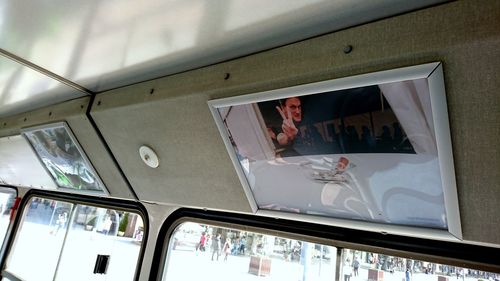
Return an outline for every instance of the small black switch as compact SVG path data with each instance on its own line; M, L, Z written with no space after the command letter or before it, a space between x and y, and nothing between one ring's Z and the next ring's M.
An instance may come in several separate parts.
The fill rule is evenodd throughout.
M106 274L106 272L108 265L110 256L108 255L97 255L96 261L93 273L96 274Z

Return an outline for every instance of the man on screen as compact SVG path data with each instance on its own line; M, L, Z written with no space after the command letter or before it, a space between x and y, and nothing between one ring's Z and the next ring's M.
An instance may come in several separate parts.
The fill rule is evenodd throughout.
M281 106L276 106L276 108L283 120L282 127L281 126L282 132L278 133L277 137L277 141L280 145L285 146L292 144L296 137L299 132L296 125L302 121L302 111L301 102L298 97L291 97L284 100L284 104L280 102Z
M279 105L274 107L281 117L279 122L282 127L272 127L268 128L268 132L276 147L276 154L283 157L320 154L322 151L324 143L323 139L318 130L310 120L307 121L303 119L302 101L299 97L290 97L279 101Z

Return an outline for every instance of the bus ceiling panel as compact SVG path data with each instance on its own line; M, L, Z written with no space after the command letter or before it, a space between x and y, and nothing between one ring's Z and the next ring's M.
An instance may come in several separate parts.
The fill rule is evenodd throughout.
M86 94L38 72L29 67L16 62L0 55L0 118L22 112L28 111L45 106L85 96Z
M4 118L0 118L0 136L6 137L16 135L33 127L48 126L65 122L81 148L102 181L110 196L127 199L136 199L126 180L120 172L106 146L93 126L86 114L87 108L91 99L87 97L77 99L68 101L51 106L20 114ZM21 165L16 161L12 161L9 165L16 165L11 169L7 166L0 165L0 169L2 173L9 173L13 169L22 173L23 178L27 176L27 171L23 170ZM13 144L7 143L2 143L2 148L10 153L14 151ZM36 163L40 163L32 151L33 156ZM41 185L39 184L33 184L33 187ZM16 185L19 183L12 183Z
M141 200L165 203L176 206L187 206L244 212L250 212L252 209L235 173L228 155L223 145L214 123L210 118L210 113L204 96L181 97L177 99L137 104L130 107L100 110L101 107L109 109L107 102L102 102L98 94L93 106L97 110L92 110L91 114L117 161ZM152 149L159 159L159 165L155 168L147 166L141 158L139 150L143 145ZM137 94L142 85L133 86Z
M235 0L215 1L204 0L139 2L131 0L121 1L96 1L36 2L25 0L7 1L0 5L1 19L0 34L10 40L0 40L0 48L5 50L67 79L75 82L93 91L101 91L208 65L337 30L438 3L444 0L401 1L397 0L384 0L368 1L360 0L240 1Z

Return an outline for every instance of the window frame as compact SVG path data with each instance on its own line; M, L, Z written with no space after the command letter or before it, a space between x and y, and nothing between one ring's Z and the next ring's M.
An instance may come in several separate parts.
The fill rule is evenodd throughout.
M500 248L471 244L427 239L376 232L372 232L286 219L234 213L186 208L180 208L168 216L161 226L157 239L155 250L153 256L149 280L161 280L169 252L169 244L177 227L184 222L193 222L207 224L218 227L232 228L244 231L251 231L293 239L332 246L337 248L337 256L339 257L343 249L347 249L371 252L430 262L470 268L489 272L500 273ZM337 258L336 268L339 269L341 259ZM337 269L336 280L340 280Z
M81 204L102 208L109 208L122 211L133 212L141 216L144 224L144 231L143 238L139 252L136 269L134 275L133 280L139 280L139 277L143 264L144 257L147 244L147 239L149 235L149 218L146 208L140 202L134 201L129 201L107 197L99 197L82 194L76 194L59 191L49 191L33 189L30 189L21 199L12 227L12 232L6 245L5 252L0 263L0 277L16 277L12 272L5 271L6 261L14 245L15 238L23 220L22 216L31 199L35 197L52 200L57 200L71 203L76 205Z

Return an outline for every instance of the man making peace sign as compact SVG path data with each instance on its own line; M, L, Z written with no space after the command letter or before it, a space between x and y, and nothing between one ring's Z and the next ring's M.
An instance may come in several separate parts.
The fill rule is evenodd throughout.
M280 157L289 157L305 155L325 154L331 146L326 147L324 141L315 124L313 124L311 119L305 120L302 107L302 99L299 97L290 97L279 101L279 105L274 107L282 118L273 122L269 120L268 127L268 133L276 148L276 155Z
M279 144L284 146L292 144L298 133L299 132L295 124L302 121L302 111L301 102L298 97L292 97L285 99L285 103L280 106L275 106L281 116L283 120L282 127L282 132L277 135L277 140Z

